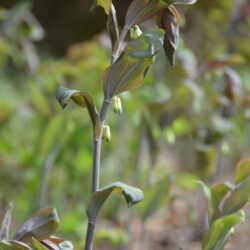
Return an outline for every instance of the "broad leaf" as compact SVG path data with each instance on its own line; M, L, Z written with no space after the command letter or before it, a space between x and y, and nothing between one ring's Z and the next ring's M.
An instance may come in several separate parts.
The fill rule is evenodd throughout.
M116 183L112 183L96 192L91 195L88 202L86 212L87 210L87 215L90 221L95 221L100 210L104 203L111 193L117 193L123 195L129 207L141 201L144 197L143 193L140 189L130 186L127 185L121 182L114 182Z
M12 213L13 207L12 203L10 203L7 208L7 210L4 216L0 231L0 240L4 239L8 239L9 237L9 231L11 220Z
M161 11L167 8L172 4L192 4L196 2L198 0L134 0L129 7L129 8L127 12L125 21L125 25L129 30L134 24L139 24L148 20L154 16Z
M243 216L241 215L230 215L219 219L218 219L214 222L209 230L205 235L204 240L203 238L202 249L205 250L223 250L225 245L229 239L233 228L236 224L244 220Z
M249 176L242 181L243 182L238 183L238 184L231 193L229 197L226 200L223 207L223 214L226 215L236 212L239 210L249 201L250 197L250 176Z
M250 176L250 160L242 160L242 162L241 160L237 166L235 181L236 184L238 184L246 178Z
M129 7L128 12L127 10L125 25L130 29L133 25L138 24L139 24L148 20L158 13L160 11L168 7L174 1L168 0L169 1L157 0L134 0Z
M3 250L33 250L33 249L29 247L29 246L22 242L11 240L2 240L4 241L0 241L0 249Z
M113 96L117 95L123 92L139 87L143 82L144 77L148 68L153 62L153 57L155 56L162 46L163 39L163 35L164 31L160 29L156 29L145 33L136 39L127 44L127 46L124 52L118 60L111 66L107 69L104 75L104 90L105 100L110 102Z
M117 18L116 11L113 5L111 5L110 11L108 16L107 25L107 29L109 33L111 41L112 47L113 51L114 50L115 44L119 42L119 34L118 23Z
M98 137L100 134L101 129L100 118L94 103L93 99L87 92L74 90L68 89L64 87L60 86L57 91L56 93L56 97L58 101L62 108L66 108L67 104L70 99L75 102L75 103L81 107L86 107L88 111L94 130L96 136Z
M112 1L113 0L94 0L92 5L91 10L95 9L98 5L99 6L103 7L103 10L104 8L106 14L108 15L111 7Z
M19 240L25 242L31 242L31 241L33 237L40 241L47 238L53 234L55 232L59 225L59 219L56 210L53 208L46 208L41 210L36 213L23 224L17 231L14 237L12 238L15 240Z

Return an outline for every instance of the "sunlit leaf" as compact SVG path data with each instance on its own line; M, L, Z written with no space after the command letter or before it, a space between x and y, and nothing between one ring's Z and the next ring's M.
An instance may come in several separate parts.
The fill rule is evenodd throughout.
M250 176L250 160L242 160L242 162L241 160L237 166L235 181L236 184L238 184L246 178Z
M205 250L223 250L225 245L229 239L232 231L232 228L238 223L244 220L243 216L241 215L230 215L216 220L212 225L208 232L206 233L202 243L202 249Z
M111 101L112 97L126 91L139 87L143 82L144 77L146 72L148 68L153 62L153 58L156 54L161 48L163 40L163 35L164 31L160 29L156 29L145 33L136 39L132 40L127 46L124 52L120 58L111 66L107 69L104 75L104 92L106 101Z
M31 242L31 241L33 237L40 241L50 236L55 232L59 225L59 219L56 210L53 208L46 208L41 210L36 213L31 217L17 230L15 235L12 239L19 240L25 242Z
M13 204L11 203L10 203L7 208L7 210L4 216L2 224L0 230L0 240L4 239L8 239L9 237L9 232L11 220L12 212L13 208Z
M116 11L113 5L111 5L110 11L108 16L107 25L107 29L109 33L111 39L112 49L114 49L115 45L115 44L119 42L119 34L118 23L117 18Z
M250 176L247 177L242 180L244 181L239 182L230 195L226 200L223 207L223 214L226 215L236 212L239 210L249 201L250 197L250 191L249 193L250 187Z
M103 10L104 8L106 14L108 15L111 7L112 1L113 0L94 0L92 5L91 10L95 9L98 5L99 6L103 7Z
M62 108L66 107L68 102L70 99L74 102L81 107L86 107L87 109L92 122L96 137L97 136L99 136L101 131L100 118L94 103L93 99L87 92L74 90L68 89L64 87L60 86L57 91L56 93L56 97Z
M87 215L90 221L91 219L92 221L96 219L99 212L104 203L111 193L117 193L123 195L129 207L141 201L144 197L143 193L140 189L130 186L127 185L121 182L114 182L94 193L90 196L87 206Z
M2 240L4 241L0 241L0 249L3 250L33 250L33 249L29 247L29 246L22 242L11 240Z

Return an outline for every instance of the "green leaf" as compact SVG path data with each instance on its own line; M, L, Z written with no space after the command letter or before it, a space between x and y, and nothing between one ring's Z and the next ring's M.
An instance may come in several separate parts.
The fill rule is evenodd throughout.
M212 201L213 208L214 212L213 216L213 220L218 218L221 215L220 206L223 199L233 188L229 183L216 183L211 187Z
M153 58L162 47L164 31L160 29L156 29L149 32L144 33L144 34L128 43L124 52L118 60L112 65L107 69L104 75L104 93L106 101L111 101L112 97L126 91L133 89L138 88L143 82L144 77L148 68L153 62Z
M141 201L144 197L143 193L140 189L130 186L127 185L121 182L114 182L96 192L91 195L88 202L86 211L87 213L88 219L92 221L95 221L100 210L104 203L111 193L117 193L123 195L129 207Z
M94 0L93 4L92 5L91 10L95 9L98 5L99 6L103 7L103 10L104 8L106 14L108 15L109 14L112 2L112 0Z
M250 176L246 178L235 187L228 198L226 199L224 204L223 207L223 214L226 215L236 212L242 208L249 200L250 198Z
M56 93L56 97L58 101L62 108L66 107L69 100L70 99L74 102L81 107L87 108L90 118L91 119L95 134L95 136L99 137L101 130L101 125L100 118L95 105L93 99L87 92L74 90L68 89L64 87L60 86L57 90Z
M13 239L18 240L25 242L31 242L33 237L40 241L50 236L55 232L59 225L59 219L56 210L53 208L46 208L41 210L36 213L23 224L17 231Z
M9 231L11 220L12 212L13 208L13 204L11 203L10 203L7 208L7 210L4 216L0 231L0 240L4 239L8 239L9 237Z
M250 176L250 160L242 160L242 162L241 160L237 166L235 181L236 184L240 183L242 181L246 178Z
M2 240L4 241L0 241L0 249L3 250L34 250L29 247L29 246L22 242L11 240Z
M158 209L162 206L166 204L166 197L168 196L172 182L172 176L166 176L156 183L151 186L145 190L144 191L144 199L143 203L139 204L138 209L143 220L145 220L151 215Z
M202 249L205 250L223 250L225 245L229 239L230 236L233 228L236 224L242 221L244 221L244 217L241 215L231 215L215 220L211 227L205 235L205 236L202 243Z
M31 243L33 250L48 250L48 248L46 247L34 238L32 238L32 243Z

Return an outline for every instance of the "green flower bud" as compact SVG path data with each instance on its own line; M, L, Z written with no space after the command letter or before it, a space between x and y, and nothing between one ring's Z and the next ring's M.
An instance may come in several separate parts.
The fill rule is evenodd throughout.
M138 38L142 33L142 32L139 26L138 25L134 25L130 30L130 36L132 40Z
M110 142L111 140L111 131L109 126L105 124L103 130L102 140L103 139L107 140L106 141L106 142Z
M113 99L113 103L114 107L113 108L115 113L118 114L122 114L122 106L121 99L117 96L116 95Z

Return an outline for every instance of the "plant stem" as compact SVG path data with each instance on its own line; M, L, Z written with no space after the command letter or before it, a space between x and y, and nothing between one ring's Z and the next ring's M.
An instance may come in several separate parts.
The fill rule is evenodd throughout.
M93 193L99 190L100 169L101 148L102 142L102 137L106 114L108 110L110 103L109 101L104 100L102 106L100 114L101 125L101 129L100 136L96 138L94 135L94 146L93 159L92 180L92 193ZM92 250L93 243L93 239L95 228L95 220L94 222L89 220L88 223L86 238L84 250Z

